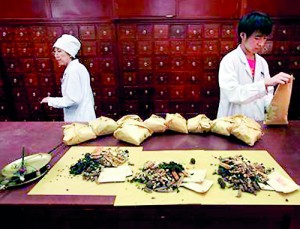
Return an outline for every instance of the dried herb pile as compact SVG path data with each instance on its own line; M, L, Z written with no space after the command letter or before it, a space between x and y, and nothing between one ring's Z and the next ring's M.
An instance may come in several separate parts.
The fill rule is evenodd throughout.
M261 163L256 163L258 162L253 163L241 155L237 155L233 157L224 157L226 158L219 157L218 159L220 162L217 170L215 174L221 175L218 179L219 184L222 189L231 188L238 191L237 197L240 197L242 192L247 192L256 195L257 192L261 190L259 183L265 184L268 180L268 176L272 171L274 169L267 168Z
M101 172L102 168L107 167L116 167L123 164L127 161L128 161L129 154L128 150L126 150L118 148L113 149L111 148L104 148L100 147L96 149L91 153L86 153L83 158L79 159L74 165L71 165L69 173L73 175L78 175L82 174L84 179L86 180L95 181L97 180Z
M153 161L147 161L144 165L140 172L136 173L130 182L136 182L145 185L141 188L147 192L157 191L155 192L172 192L178 189L184 177L188 176L183 166L182 165L172 161L168 163L163 162L161 163L157 163Z

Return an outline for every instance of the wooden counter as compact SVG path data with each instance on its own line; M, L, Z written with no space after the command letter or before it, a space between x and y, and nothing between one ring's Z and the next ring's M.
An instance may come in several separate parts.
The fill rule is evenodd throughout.
M259 205L247 206L236 206L232 205L220 206L186 205L167 206L113 207L115 196L28 196L27 194L34 185L34 183L25 186L0 192L0 208L1 218L13 223L13 226L26 226L30 228L44 227L49 228L76 228L90 226L94 228L101 225L106 228L117 228L126 226L126 228L139 227L148 228L152 227L165 228L197 228L201 226L205 228L217 228L226 226L243 226L243 228L251 228L255 226L271 228L299 228L300 206L264 206ZM300 185L300 157L299 151L300 121L290 121L289 126L263 127L264 136L252 147L248 146L233 137L225 137L213 134L198 135L192 134L187 135L170 132L160 135L155 135L146 140L142 145L145 150L199 149L216 150L267 150L274 158L296 182ZM20 157L22 146L26 148L27 153L47 152L60 143L62 139L62 122L0 122L0 168ZM129 145L126 143L120 142L111 136L106 136L81 144L91 146L104 146ZM63 147L54 151L51 164L55 163L69 147Z

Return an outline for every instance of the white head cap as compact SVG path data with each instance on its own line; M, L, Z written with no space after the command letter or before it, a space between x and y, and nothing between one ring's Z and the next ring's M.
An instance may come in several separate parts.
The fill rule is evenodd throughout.
M75 57L79 50L81 46L81 44L78 39L71 35L65 34L64 34L59 38L57 39L53 46L54 47L59 48L63 50L69 54L73 57Z

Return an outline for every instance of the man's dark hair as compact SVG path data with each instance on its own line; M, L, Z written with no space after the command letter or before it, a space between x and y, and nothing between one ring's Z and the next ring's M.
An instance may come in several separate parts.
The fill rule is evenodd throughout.
M256 31L260 31L263 35L267 35L271 34L273 25L273 22L271 18L266 14L261 12L255 11L245 15L240 19L238 27L238 38L240 43L241 41L240 33L245 32L248 38L252 33Z

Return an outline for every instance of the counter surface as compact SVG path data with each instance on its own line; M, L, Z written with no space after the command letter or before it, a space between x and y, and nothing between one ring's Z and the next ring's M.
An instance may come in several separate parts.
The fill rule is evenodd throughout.
M196 149L215 150L267 150L296 183L300 184L300 155L299 151L300 121L290 121L289 125L285 126L266 126L262 125L264 134L260 140L252 147L245 144L236 138L217 135L211 133L205 134L181 134L172 132L168 132L163 134L155 134L142 143L143 151L152 150ZM62 142L63 133L62 128L63 122L0 122L0 165L1 169L5 165L21 157L22 146L24 146L28 154L49 151ZM39 209L35 214L41 213L40 208L44 211L51 211L52 217L58 206L64 219L72 211L87 209L97 209L105 212L107 220L112 216L108 212L121 210L113 207L114 200L114 196L28 196L27 194L35 183L16 188L6 190L0 192L0 212L3 213L4 207L7 215L14 214L17 206L23 209ZM225 216L223 206L213 206L209 207L199 206L179 206L167 207L161 206L154 209L150 207L138 208L134 207L122 208L122 213L126 219L127 224L129 219L137 219L135 214L140 215L141 210L153 212L151 218L142 218L146 220L156 220L157 223L161 223L162 217L175 215L172 210L176 209L176 217L182 213L188 218L195 214L188 213L189 212L199 208L207 214L213 210L215 217ZM264 213L270 209L273 213L272 220L279 215L280 223L290 226L294 225L295 221L293 215L299 212L299 206L278 206L278 208L271 206L247 207L247 209L240 206L226 206L237 213L242 211L244 215L252 211ZM133 146L119 141L110 135L80 144L88 146ZM69 147L63 146L53 151L53 157L50 163L54 165ZM170 224L169 220L164 222ZM56 219L55 224L59 223ZM120 219L118 224L120 227Z

